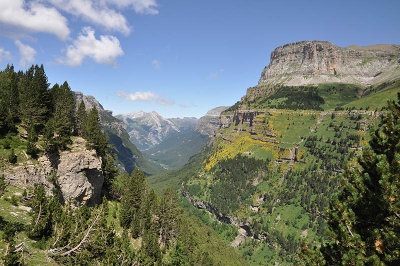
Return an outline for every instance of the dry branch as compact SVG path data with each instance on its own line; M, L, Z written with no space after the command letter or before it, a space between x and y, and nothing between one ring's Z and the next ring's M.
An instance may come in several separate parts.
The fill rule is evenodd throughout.
M58 253L62 251L61 250L65 249L66 247L61 248L57 248L48 250L48 253L53 255L64 256L68 256L80 249L82 245L86 242L89 236L93 229L93 228L97 222L103 211L103 204L102 206L95 218L94 218L92 223L87 230L87 231L82 239L78 245L77 245L73 248L61 254Z

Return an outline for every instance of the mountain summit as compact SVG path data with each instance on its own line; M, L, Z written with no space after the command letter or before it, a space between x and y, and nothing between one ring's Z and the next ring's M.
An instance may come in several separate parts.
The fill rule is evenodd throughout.
M346 47L340 47L328 41L302 41L300 42L290 43L276 48L271 54L270 64L266 66L262 73L259 81L259 85L280 85L297 86L332 82L351 83L366 85L371 85L394 79L400 77L400 45L384 44L362 47L354 45Z

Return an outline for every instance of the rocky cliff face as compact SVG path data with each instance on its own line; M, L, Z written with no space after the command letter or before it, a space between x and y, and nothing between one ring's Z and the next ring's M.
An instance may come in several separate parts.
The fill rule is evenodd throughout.
M298 86L302 85L332 82L350 83L361 84L366 86L379 83L400 77L400 45L376 45L364 47L354 46L344 47L340 47L326 41L301 41L303 42L290 43L276 48L271 54L270 64L263 70L258 86L279 85Z
M0 170L0 174L4 174L7 180L14 184L26 187L34 186L32 184L43 184L49 194L54 187L53 183L55 174L57 182L61 191L64 201L70 201L78 203L80 205L87 205L91 206L101 201L101 192L104 180L101 166L102 162L94 150L87 150L85 147L85 140L81 138L76 138L71 146L71 150L62 152L58 158L50 158L45 155L41 156L36 162L29 160L14 167Z
M220 114L228 108L228 106L221 106L213 109L207 112L206 115L200 118L196 126L196 131L203 135L206 135L210 137L214 137L216 132L220 127Z

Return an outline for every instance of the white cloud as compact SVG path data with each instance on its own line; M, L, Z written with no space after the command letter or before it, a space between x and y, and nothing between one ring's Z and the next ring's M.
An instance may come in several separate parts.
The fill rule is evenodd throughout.
M217 71L210 74L207 78L208 79L217 79L221 76L224 71L224 69L221 69L217 70Z
M14 42L17 46L19 50L20 56L20 60L19 62L20 66L25 67L33 63L35 59L36 51L31 46L23 44L18 40Z
M158 10L156 9L158 6L156 0L102 0L105 2L116 5L117 7L122 8L130 7L134 9L136 13L147 14L151 14L153 15L158 14Z
M4 62L2 61L6 61L6 62L11 60L12 58L11 53L8 51L0 47L0 63Z
M126 18L120 13L115 10L110 8L105 4L103 0L99 0L95 1L91 0L45 0L52 4L59 9L74 15L82 18L87 21L104 27L108 30L112 30L121 32L127 35L129 34L131 30L128 25Z
M152 67L156 70L160 70L161 68L161 64L158 60L154 59L153 61L152 59Z
M100 39L96 39L94 30L89 27L85 27L79 35L77 39L73 41L73 44L68 46L66 53L66 57L59 60L60 63L66 64L72 66L77 66L81 65L85 57L91 58L97 63L116 65L116 58L124 54L119 41L115 36L105 35L100 35Z
M8 1L0 0L0 23L19 27L22 29L30 31L48 33L56 35L60 39L64 40L70 35L70 31L67 25L67 19L63 16L53 7L47 7L36 1L33 1L28 4L23 0L16 0Z
M122 97L129 101L140 101L149 102L154 101L161 105L168 106L173 105L175 102L173 100L169 100L165 99L165 97L149 91L143 92L139 92L131 93L124 91L119 91L118 93L117 91L117 96Z

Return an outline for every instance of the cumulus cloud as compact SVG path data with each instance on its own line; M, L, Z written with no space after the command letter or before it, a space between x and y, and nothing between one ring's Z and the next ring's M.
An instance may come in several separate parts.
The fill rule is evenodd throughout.
M24 0L14 0L10 1L0 1L0 23L18 27L28 31L49 33L55 35L64 41L69 35L70 31L67 25L67 19L63 16L53 7L47 7L37 1L33 1L26 4Z
M23 43L18 40L14 42L15 43L19 50L20 57L20 61L19 62L20 66L25 67L33 63L35 59L36 52L35 49L28 45L23 44Z
M160 70L161 68L161 64L158 60L154 59L153 61L152 59L152 67L156 70Z
M125 34L129 34L131 30L128 25L126 18L122 14L117 11L113 9L108 7L102 0L98 1L88 0L46 0L52 4L59 9L74 15L92 23L105 27L108 30L112 30L121 32Z
M217 70L217 71L210 74L207 78L208 79L217 79L221 76L224 71L224 69L221 69Z
M129 101L140 101L149 102L154 101L161 105L168 106L173 105L175 102L173 100L169 100L165 99L165 97L149 91L141 92L130 93L125 91L119 91L118 93L117 91L117 96L121 97Z
M12 58L11 53L8 51L0 47L0 63L6 62L11 60Z
M116 37L108 35L100 35L100 39L96 39L94 30L89 27L85 27L79 35L77 39L73 41L73 44L68 46L66 53L66 57L59 60L60 63L66 64L72 66L77 66L81 65L85 57L88 57L92 59L97 63L105 64L116 65L116 58L124 54L119 41Z
M153 15L158 14L158 10L156 9L158 5L156 1L157 0L103 0L103 1L108 3L113 4L120 8L132 7L135 11L135 12L145 14L151 14Z

